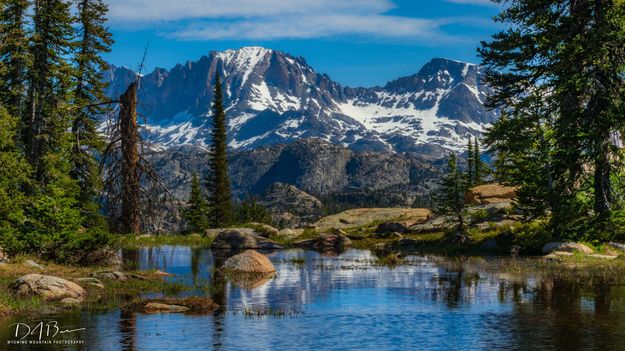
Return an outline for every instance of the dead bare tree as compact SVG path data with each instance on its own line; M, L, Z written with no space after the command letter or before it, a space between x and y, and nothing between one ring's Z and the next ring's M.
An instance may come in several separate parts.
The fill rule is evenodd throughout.
M120 110L119 115L121 151L121 205L120 232L137 234L141 232L140 211L140 195L141 189L139 175L139 136L137 122L136 104L137 102L137 83L133 82L128 88L120 97Z
M145 145L140 136L137 118L137 99L138 83L134 81L120 97L116 117L110 118L105 132L109 140L101 161L101 167L104 178L104 193L103 200L108 211L111 230L119 233L138 234L144 231L154 232L160 230L159 214L176 212L166 208L173 208L172 197L168 190L160 181L157 173L151 166L146 157Z

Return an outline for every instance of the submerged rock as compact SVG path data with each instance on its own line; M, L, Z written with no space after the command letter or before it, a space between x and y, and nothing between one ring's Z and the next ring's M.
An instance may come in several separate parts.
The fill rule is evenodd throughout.
M572 242L550 242L543 245L542 250L543 253L550 253L554 251L574 252L578 251L583 254L590 255L588 254L593 254L593 250L589 247L583 244Z
M255 233L252 229L246 228L231 228L222 230L217 236L211 245L211 249L216 250L240 250L251 249L274 250L279 250L284 248L274 241L263 237Z
M29 274L19 278L10 284L9 288L13 290L18 296L26 296L33 295L40 296L46 300L56 301L66 298L73 298L82 301L86 295L86 291L82 287L75 283L59 277L37 274Z
M224 270L237 272L252 273L272 273L276 271L275 267L267 257L253 250L248 250L244 252L233 256L227 259L222 267Z

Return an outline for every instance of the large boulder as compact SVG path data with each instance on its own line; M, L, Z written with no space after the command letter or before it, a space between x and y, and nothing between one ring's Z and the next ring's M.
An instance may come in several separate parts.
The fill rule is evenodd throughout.
M543 245L542 249L543 253L550 253L555 251L564 252L579 252L583 254L588 255L593 254L593 250L589 247L583 244L572 242L550 242Z
M244 252L233 256L227 259L222 267L225 271L230 271L248 273L272 273L276 271L275 267L267 257L253 250L248 250Z
M276 242L258 235L253 229L245 228L228 228L230 229L225 229L219 232L212 244L211 248L215 250L243 250L250 249L273 250L283 249L283 247Z
M387 221L402 222L406 225L413 225L424 222L432 215L431 210L423 208L359 208L347 210L333 215L325 217L320 220L315 224L318 229L322 230L330 228L349 228L365 226L378 221Z
M469 204L481 205L511 202L516 196L516 188L501 185L497 183L480 185L469 189L466 194L466 199Z
M61 300L67 298L72 298L81 301L85 298L86 292L82 287L75 283L59 277L37 274L29 274L19 278L10 284L9 288L13 290L18 296L40 296L46 300L55 301Z

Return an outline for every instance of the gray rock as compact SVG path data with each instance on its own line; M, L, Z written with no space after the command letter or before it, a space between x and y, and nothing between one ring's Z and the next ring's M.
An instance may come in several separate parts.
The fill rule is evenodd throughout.
M81 301L78 299L70 297L66 297L68 298L64 298L59 301L62 304L68 306L73 306L80 305Z
M273 236L278 235L279 231L278 229L267 224L263 223L252 222L248 224L253 227L258 233L260 235L266 238Z
M137 279L142 280L146 279L142 277L134 274L131 274L119 271L100 271L102 272L97 272L92 275L97 278L98 278L114 280L125 281L129 279Z
M585 245L579 243L571 242L550 242L543 245L542 250L543 253L549 253L553 251L558 251L573 252L577 251L583 254L589 255L593 253L593 250L589 247Z
M311 249L323 252L339 252L350 246L352 244L350 239L344 235L332 233L325 233L316 238L312 239L304 240L293 243L293 246L302 248Z
M85 277L81 278L77 278L73 280L79 284L91 286L99 288L105 288L103 284L99 279L91 277Z
M54 301L69 298L83 300L86 294L85 290L77 284L62 278L53 276L37 274L30 274L19 278L10 284L9 288L14 291L17 295L22 296L36 295L40 296L46 300Z
M45 268L45 267L32 260L28 259L23 262L24 265L31 268L35 268L37 269L44 270Z
M238 228L236 229L224 229L219 233L211 245L211 249L216 250L244 250L248 249L267 250L279 250L284 248L276 242L258 235L252 230L248 228Z
M376 233L381 234L389 234L395 232L399 233L403 233L407 231L408 229L405 223L399 222L385 222L380 224L379 224L375 231Z
M174 313L185 312L189 310L189 308L184 306L174 305L155 302L148 302L144 307L144 312L149 313Z
M618 255L610 255L596 254L592 254L588 256L591 257L599 259L612 260L618 258Z

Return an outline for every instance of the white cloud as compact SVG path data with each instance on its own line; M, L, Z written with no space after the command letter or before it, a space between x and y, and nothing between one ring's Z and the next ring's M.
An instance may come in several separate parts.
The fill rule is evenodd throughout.
M108 3L110 20L113 26L158 29L163 35L180 40L250 39L258 40L318 38L340 36L358 36L374 39L390 39L435 44L446 43L460 39L443 33L441 26L455 21L451 19L423 19L390 15L386 13L396 6L391 0L177 0L104 0Z

